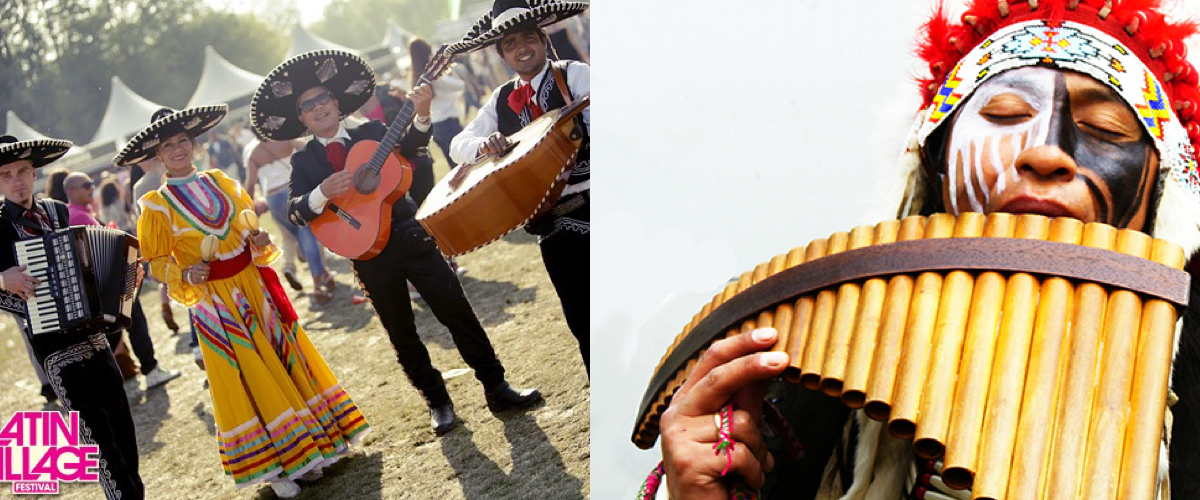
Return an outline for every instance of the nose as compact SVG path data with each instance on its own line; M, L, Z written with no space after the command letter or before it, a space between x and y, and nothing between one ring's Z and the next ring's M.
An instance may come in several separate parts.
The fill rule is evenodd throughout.
M1020 153L1015 160L1014 164L1019 175L1026 179L1041 182L1068 183L1075 178L1078 168L1073 158L1056 145L1043 145L1028 149Z

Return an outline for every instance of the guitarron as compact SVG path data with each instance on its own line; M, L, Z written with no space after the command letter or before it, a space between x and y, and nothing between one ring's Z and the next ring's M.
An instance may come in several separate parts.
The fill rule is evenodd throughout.
M418 211L416 218L433 237L443 253L452 256L468 253L502 237L525 224L549 208L558 200L582 142L582 136L575 132L574 117L590 104L590 96L584 96L563 107L546 113L509 138L515 145L497 155L486 155L471 163L461 165L434 187Z

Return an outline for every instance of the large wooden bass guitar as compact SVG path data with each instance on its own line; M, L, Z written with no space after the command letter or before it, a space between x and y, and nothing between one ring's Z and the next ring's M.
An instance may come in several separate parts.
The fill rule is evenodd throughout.
M561 108L547 112L510 137L514 145L498 154L486 155L468 164L461 165L434 187L418 211L416 218L433 237L443 253L449 256L460 255L474 250L500 238L548 210L558 199L564 188L582 141L582 136L576 130L574 117L590 104L590 96L584 96Z
M353 188L348 192L330 200L325 211L309 224L316 238L334 253L351 259L364 260L375 257L386 247L391 230L392 205L406 194L412 182L412 163L392 150L404 136L413 119L414 107L413 101L407 101L392 122L381 141L363 140L358 142L348 151L345 168L353 174ZM455 56L446 54L442 47L419 80L418 85L433 82L448 68Z

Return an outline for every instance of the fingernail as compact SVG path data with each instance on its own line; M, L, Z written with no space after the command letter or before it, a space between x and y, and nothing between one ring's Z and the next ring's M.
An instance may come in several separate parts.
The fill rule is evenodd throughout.
M787 362L788 358L787 353L781 352L770 352L762 354L760 360L763 365L769 368L777 368L782 366Z
M756 341L760 342L764 342L772 340L776 337L777 333L775 329L771 328L761 328L753 331L752 334L752 338Z

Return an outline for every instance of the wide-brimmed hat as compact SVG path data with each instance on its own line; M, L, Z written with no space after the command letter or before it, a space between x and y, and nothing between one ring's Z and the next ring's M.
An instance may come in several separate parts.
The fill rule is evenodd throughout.
M359 56L347 52L335 50L316 50L297 55L285 61L268 74L255 92L251 104L251 115L253 127L260 136L272 140L291 140L306 134L306 127L299 121L298 99L301 94L311 88L321 86L329 90L338 101L341 114L346 116L354 112L370 99L375 85L375 75L369 64Z
M586 2L572 2L552 0L496 0L491 11L474 24L461 41L451 44L447 49L448 53L456 55L471 52L494 44L506 35L530 27L544 27L584 12L590 5Z
M186 133L193 138L197 137L218 125L228 112L228 105L221 104L193 107L178 111L168 108L163 108L153 114L150 124L131 139L112 160L115 165L123 165L141 162L155 156L158 147L162 140L181 133Z
M63 156L73 145L70 141L49 138L21 141L10 135L2 135L0 139L0 165L26 160L30 161L35 169L51 163Z

